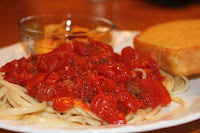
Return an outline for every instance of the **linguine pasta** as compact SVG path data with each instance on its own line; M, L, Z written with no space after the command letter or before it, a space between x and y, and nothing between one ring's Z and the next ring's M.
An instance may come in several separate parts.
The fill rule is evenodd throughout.
M83 108L78 104L74 104L73 107L63 112L55 111L52 107L52 102L44 102L40 103L38 100L31 97L27 94L26 88L9 82L5 81L1 75L0 84L1 88L0 89L0 118L4 119L13 120L22 120L31 124L37 124L50 127L54 127L73 126L78 125L97 126L109 124L100 118L90 110ZM163 114L159 114L160 110L161 110L162 106L160 105L154 108L150 107L146 109L138 109L136 113L130 112L126 117L127 124L135 124L143 122L147 120L156 120L169 115L176 114L184 110L184 102L181 98L171 95L172 101L179 104L179 107ZM175 93L183 93L189 85L188 80L185 76L178 79L185 82L180 81L168 74L161 71L166 77L166 81L164 82L168 90L171 94ZM143 78L145 78L145 71L140 69L135 69L132 71L135 71L143 73ZM180 90L179 87L177 90L177 86L180 86L184 89ZM88 107L91 105L87 102Z
M163 83L169 92L170 94L174 95L183 93L187 91L189 87L189 81L187 77L183 76L173 76L161 70L160 69L161 74L165 76L166 78L164 82Z

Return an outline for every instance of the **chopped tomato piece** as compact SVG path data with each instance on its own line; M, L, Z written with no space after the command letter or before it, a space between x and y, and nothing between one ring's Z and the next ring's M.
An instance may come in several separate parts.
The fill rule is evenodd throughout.
M132 47L127 47L123 49L121 53L121 57L123 62L126 63L130 61L131 60L137 60L141 57L139 53L131 48Z
M96 79L92 78L94 79L91 78L91 76L89 80L89 77L85 79L83 79L79 78L75 83L73 90L73 93L74 97L79 98L80 98L84 101L89 102L91 102L95 95L98 94L98 90L97 87L99 83L98 83ZM90 80L93 80L92 83Z
M116 88L116 82L113 80L108 78L104 78L103 80L102 78L101 87L104 93L114 93L112 94L116 93L115 86Z
M55 96L56 91L57 87L57 85L53 85L43 84L39 86L36 87L38 88L37 95L38 100L42 102L43 101L52 101Z
M73 98L69 96L65 96L67 97L63 97L55 98L53 102L52 108L57 111L62 111L60 112L65 111L69 109L73 106L74 102L73 103Z
M91 108L94 113L101 118L107 121L111 124L125 124L126 122L125 116L124 116L122 112L119 111L117 103L117 100L109 96L104 96L103 94L100 94L96 95L93 99L91 103Z
M46 84L50 84L53 85L57 83L61 78L61 76L57 73L53 72L49 74L45 81Z
M150 79L143 79L141 80L137 80L135 84L139 87L141 88L141 93L140 95L145 107L155 107L159 105L166 105L170 103L171 101L170 95L169 93L162 83L156 80Z
M26 88L30 96L36 96L38 91L38 85L40 85L43 81L44 83L45 78L46 80L47 74L48 73L40 73L38 74L29 80Z
M87 55L89 52L88 46L87 48L84 44L83 46L83 42L78 42L73 40L72 43L73 43L74 51L79 54L82 55Z
M123 85L121 85L120 88L121 92L120 90L117 94L117 99L121 102L134 113L136 113L137 110L142 106L142 102L139 101L135 96L136 95L131 95L126 89L125 90Z
M87 104L79 99L74 99L74 105L75 105L87 110L91 110L90 109Z

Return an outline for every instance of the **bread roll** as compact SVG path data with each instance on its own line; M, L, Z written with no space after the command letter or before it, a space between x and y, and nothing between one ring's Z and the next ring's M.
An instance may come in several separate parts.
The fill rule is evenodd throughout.
M148 28L143 31L138 35L134 38L134 48L144 53L148 52L155 52L157 56L159 65L160 68L169 73L173 75L180 76L187 76L200 73L200 19L193 19L195 20L190 20L174 21L155 25Z

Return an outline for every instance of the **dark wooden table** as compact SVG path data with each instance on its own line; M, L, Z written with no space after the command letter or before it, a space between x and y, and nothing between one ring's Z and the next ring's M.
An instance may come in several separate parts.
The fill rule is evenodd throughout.
M116 29L121 30L142 30L149 26L154 24L172 20L199 18L200 18L200 4L197 0L193 2L190 0L58 0L22 0L0 0L0 14L1 18L0 23L0 48L11 45L17 42L21 41L18 32L18 26L17 24L20 19L26 16L32 15L52 13L73 13L92 16L97 16L104 17L113 21L116 25ZM174 127L147 132L150 133L168 133L166 132L175 133L179 132L184 133L200 133L200 120L196 120L196 121ZM0 133L13 133L12 131L8 131L0 128ZM174 1L170 3L166 1Z

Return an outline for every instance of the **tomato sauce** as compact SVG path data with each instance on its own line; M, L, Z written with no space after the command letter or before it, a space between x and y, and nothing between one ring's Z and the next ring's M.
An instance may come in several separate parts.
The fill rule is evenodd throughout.
M40 101L53 101L52 108L58 111L64 111L74 106L74 105L83 107L92 111L98 116L111 124L125 124L126 122L125 116L130 112L136 113L137 110L141 108L154 107L161 105L166 105L171 102L170 95L161 82L165 79L160 73L157 64L157 62L148 55L143 55L130 47L123 48L121 55L114 53L111 46L97 41L91 40L87 43L80 42L72 40L72 43L66 43L50 52L45 54L32 55L28 58L22 58L19 60L12 61L1 67L0 71L4 73L4 79L12 83L15 83L20 85L26 87L29 95L36 98ZM147 73L147 79L142 79L142 73L132 71L136 68L141 68ZM90 103L90 109L85 103Z

